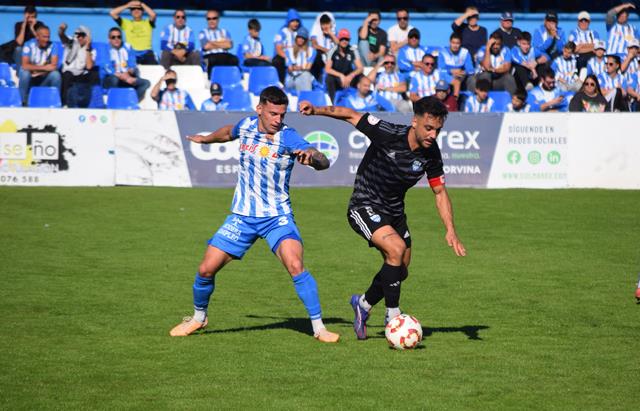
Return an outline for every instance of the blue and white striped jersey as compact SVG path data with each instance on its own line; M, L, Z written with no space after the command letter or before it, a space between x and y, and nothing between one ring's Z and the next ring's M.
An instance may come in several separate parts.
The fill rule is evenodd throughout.
M519 109L515 110L512 103L508 103L506 107L506 112L530 112L531 110L531 105L526 103Z
M385 88L396 87L402 83L407 81L404 75L396 71L389 73L383 71L377 74L375 85L375 89L377 90L379 85L380 86ZM393 91L378 91L379 94L384 98L388 100L397 100L402 98L401 94L397 92Z
M606 60L605 58L599 59L595 56L588 60L587 67L587 74L589 75L593 74L597 76L605 72L605 66Z
M58 44L49 42L45 48L40 48L36 39L35 38L26 42L22 48L22 56L29 56L29 63L35 65L45 65L51 63L51 58L58 55Z
M466 99L464 108L464 112L471 113L485 113L492 112L493 110L494 101L491 97L487 97L487 98L484 102L480 102L475 95L473 95Z
M541 56L546 56L549 60L549 56L532 47L529 49L528 53L525 54L520 47L514 46L511 50L512 63L523 65L521 64L525 63L529 63L537 60Z
M312 47L309 44L306 49L299 49L297 55L294 54L294 49L290 48L286 50L286 65L287 67L295 65L299 66L303 66L307 64L313 64L316 54L316 50ZM295 70L291 72L287 71L287 74L295 77L299 75L303 72L309 70Z
M628 84L630 84L631 83L635 73L639 71L639 65L640 57L637 57L630 61L630 62L625 72L623 73L626 79Z
M195 49L194 33L189 26L185 26L181 29L177 28L174 24L170 24L165 27L161 33L161 46L162 50L173 50L178 43L183 44L187 51L191 51Z
M501 66L506 63L511 63L512 61L511 51L506 47L502 47L499 54L495 55L491 53L490 58L491 67L496 68ZM480 72L484 71L481 65L485 55L486 46L482 46L476 54L476 58L477 66L476 71Z
M287 27L283 27L274 35L274 45L282 45L283 49L286 54L286 50L292 48L295 41L296 32L291 30ZM275 56L275 49L274 54Z
M295 161L294 151L299 149L303 150L311 147L293 128L283 125L280 131L274 134L272 139L267 138L266 134L258 132L258 116L243 118L232 130L232 139L238 139L240 155L238 174L238 179L231 207L232 213L254 217L271 217L290 214L292 210L289 195L289 181Z
M249 35L247 35L244 40L242 44L242 52L252 54L250 55L254 57L258 57L262 56L263 52L263 46L259 38L254 38Z
M450 74L452 69L464 69L468 75L473 74L474 68L470 52L462 46L456 55L447 47L441 48L437 58L438 68L442 70L446 70Z
M611 26L608 35L607 54L615 54L623 57L627 52L627 45L630 40L637 38L638 32L636 27L628 23L622 24L616 23Z
M636 72L630 76L630 81L628 81L628 86L634 89L636 93L640 93L640 71Z
M125 72L129 69L133 69L137 67L135 53L127 43L123 43L121 47L117 49L113 47L109 47L109 60L105 63L103 68L105 73L111 75L117 73L121 73Z
M544 25L541 25L538 29L534 31L532 41L532 47L538 50L538 52L550 55L555 53L562 54L562 49L565 43L565 35L563 29L560 27L557 28L557 38L552 37L547 31Z
M578 74L577 69L577 60L575 56L571 56L569 59L565 59L563 56L559 56L553 60L551 67L554 71L556 80L561 79L568 83L574 82L577 78Z
M420 62L425 54L427 54L427 51L424 47L420 46L413 48L408 45L404 45L398 52L398 67L401 72L409 72L414 69L412 63L415 62Z
M542 104L547 103L565 94L557 87L551 90L545 90L539 85L531 90L529 93L529 97L528 101L533 102L533 104L538 111ZM564 99L562 102L548 109L554 109L560 111L566 111L568 106L567 99Z
M312 35L310 39L315 39L317 43L320 47L326 48L327 50L331 50L332 48L336 46L331 37L323 34L320 36L316 36Z
M597 31L589 29L584 31L579 28L575 28L568 36L568 41L573 41L576 45L585 44L593 44L595 41L601 39Z
M160 92L160 100L158 104L159 110L196 110L195 106L188 92L177 88L172 91L165 89Z
M446 72L435 69L430 75L426 75L423 71L415 72L411 79L410 88L409 92L416 93L420 98L424 97L434 95L436 91L435 88L437 83L440 79L444 79L450 84L451 78Z
M618 73L613 77L609 76L606 72L598 75L598 79L599 83L601 89L613 89L619 87L626 91L627 86L627 82L626 78L622 74Z
M228 102L224 102L222 99L219 103L216 103L210 99L206 99L201 105L200 111L222 111L226 110L228 106Z
M207 28L202 30L199 34L199 38L202 51L203 55L207 55L217 53L227 52L227 49L218 48L207 50L204 48L207 42L212 41L218 41L227 39L232 40L231 36L227 30L222 28L218 28L214 30Z

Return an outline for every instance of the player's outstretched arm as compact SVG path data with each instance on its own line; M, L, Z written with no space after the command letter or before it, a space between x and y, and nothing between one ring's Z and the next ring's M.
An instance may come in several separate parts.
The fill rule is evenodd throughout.
M232 140L232 133L233 125L229 125L222 127L206 136L198 135L192 135L185 137L189 140L198 143L203 144L218 143L222 143L227 142Z
M453 214L452 205L446 189L444 185L440 185L432 188L432 189L435 194L437 209L446 229L446 234L445 238L448 244L453 250L457 256L466 256L466 250L462 243L458 238L455 229L453 218Z
M334 106L323 106L319 107L315 106L308 101L303 101L299 103L299 111L305 115L322 115L346 121L355 126L358 124L363 114L346 107Z
M310 166L317 170L323 170L329 168L330 163L326 156L315 148L308 148L304 150L296 150L292 152L296 157L299 163Z

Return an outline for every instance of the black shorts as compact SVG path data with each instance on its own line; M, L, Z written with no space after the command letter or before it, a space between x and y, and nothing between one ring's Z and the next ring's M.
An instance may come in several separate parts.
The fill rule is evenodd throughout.
M391 216L378 212L375 208L368 206L349 209L347 215L349 223L355 232L367 240L370 247L375 247L371 241L371 237L376 230L383 226L388 225L394 228L403 239L408 249L411 247L411 241L410 232L407 223L406 215L396 216Z

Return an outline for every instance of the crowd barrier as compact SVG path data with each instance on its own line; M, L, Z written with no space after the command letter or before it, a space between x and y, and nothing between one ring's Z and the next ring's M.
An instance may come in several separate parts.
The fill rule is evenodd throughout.
M67 109L3 109L0 113L0 185L41 186L112 186L117 185L195 187L232 187L236 184L239 149L237 141L223 144L199 145L186 140L185 135L209 132L225 124L234 124L248 114L233 112L216 113ZM473 114L451 113L438 139L444 160L448 186L456 187L501 188L599 188L640 189L640 162L636 161L640 148L640 140L634 131L638 116L630 113L581 113ZM309 142L325 153L331 162L330 169L318 172L297 164L292 176L292 186L352 186L357 168L370 142L364 135L347 123L322 117L305 117L296 113L287 114L286 122ZM392 122L410 124L410 115L378 113L379 117Z

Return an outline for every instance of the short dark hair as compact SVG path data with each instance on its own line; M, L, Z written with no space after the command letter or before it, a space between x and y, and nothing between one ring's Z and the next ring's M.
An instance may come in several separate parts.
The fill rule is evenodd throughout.
M322 14L319 21L321 25L322 24L327 24L332 22L331 18L330 16L326 14Z
M458 39L458 40L462 41L462 37L461 34L455 32L450 35L450 41L454 39Z
M610 55L612 54L604 56L607 58L611 58L615 60L614 61L618 64L616 65L621 65L621 58L617 55Z
M399 8L396 10L396 14L398 14L398 13L403 11L407 13L408 14L409 14L409 10L406 8Z
M36 31L37 31L41 29L45 29L50 31L49 27L43 23L39 25L37 25L34 27Z
M483 78L476 81L475 88L476 90L485 91L489 91L491 86L491 84L489 80Z
M259 103L264 104L267 102L277 105L283 105L288 106L289 101L287 96L284 91L279 88L275 86L269 86L262 90L259 97Z
M214 12L218 14L220 16L221 14L219 10L215 9L208 9L206 13Z
M531 42L532 38L531 34L529 32L525 31L518 36L519 41L520 40L524 40L530 42Z
M434 55L427 53L428 54L424 54L421 60L422 61L424 61L425 58L430 58L434 60L434 62L437 61L436 57Z
M173 16L175 16L178 12L182 12L186 17L186 11L184 9L180 8L179 8L174 11Z
M555 73L553 69L547 66L544 66L540 71L540 76L542 79L547 78L555 78Z
M377 10L372 10L368 12L368 15L372 15L375 14L380 18L381 18L381 14L379 10L375 9Z
M526 90L524 89L517 89L513 94L513 96L523 101L526 101L528 94Z
M572 41L568 41L563 47L564 48L571 50L571 52L574 52L576 48L576 44Z
M115 26L110 28L108 33L110 33L114 31L116 31L121 34L122 34L122 30L118 27Z
M253 18L248 21L248 28L253 30L260 31L261 29L261 25L258 19Z
M501 35L500 32L496 31L490 35L490 39L491 38L498 40L503 40Z
M37 13L37 10L35 5L31 4L26 6L25 5L24 11L25 15L27 13L31 14L33 13Z
M446 107L437 97L433 96L428 96L420 99L413 103L413 110L415 116L421 116L425 114L428 114L434 117L441 118L445 120L448 114L448 111Z

